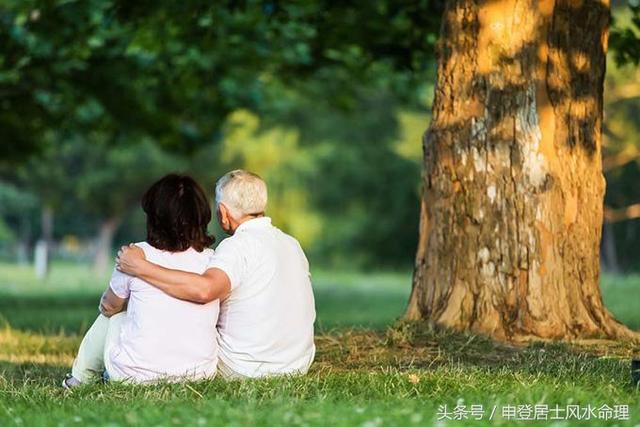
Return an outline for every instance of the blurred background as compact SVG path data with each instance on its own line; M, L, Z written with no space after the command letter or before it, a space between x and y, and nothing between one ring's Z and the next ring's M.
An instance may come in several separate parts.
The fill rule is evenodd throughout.
M245 168L260 174L269 183L269 214L277 226L300 239L320 282L346 284L357 281L372 299L379 290L380 308L386 299L394 302L380 313L380 325L401 313L410 288L410 277L418 234L419 197L423 133L428 126L436 66L435 57L442 1L307 1L282 3L275 1L200 2L188 1L0 1L0 293L4 292L6 318L14 293L37 293L55 288L103 288L113 265L114 251L119 245L145 239L145 219L138 202L146 186L167 172L187 172L198 179L212 198L215 179L230 169ZM640 70L632 64L619 65L623 49L610 53L605 87L604 167L608 183L605 205L613 212L604 226L602 266L610 274L632 274L640 268L640 214L629 208L640 202ZM637 5L632 2L613 2L613 43L629 31L638 34ZM319 295L329 311L335 301L348 300L348 286ZM23 321L38 323L37 310ZM354 306L352 316L357 320L359 307Z

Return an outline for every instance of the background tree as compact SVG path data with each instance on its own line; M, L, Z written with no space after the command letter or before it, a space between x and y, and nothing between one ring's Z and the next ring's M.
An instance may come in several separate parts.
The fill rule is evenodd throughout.
M5 248L0 247L0 249L4 249L8 246L15 246L15 253L10 254L21 264L28 263L32 240L35 233L34 226L35 218L37 211L38 201L37 197L30 193L21 191L11 184L4 182L0 182L0 242L5 242Z
M640 77L637 67L609 67L606 83L605 98L606 119L603 138L604 146L603 168L607 179L607 191L605 199L605 232L603 238L603 257L604 265L609 271L621 272L638 266L636 245L639 233L637 220L640 216L640 190L637 184L640 180L640 143L637 138L640 128L636 119L640 110L640 84L636 83Z
M614 16L616 27L612 32L613 57L608 64L605 85L605 120L603 128L603 136L604 150L603 167L607 180L607 191L605 199L605 224L602 248L603 266L609 271L618 273L638 269L640 264L637 255L638 247L640 208L640 189L637 184L640 180L640 142L637 136L640 132L640 126L637 119L640 113L640 73L637 64L640 59L640 6L629 4L630 8L617 10Z

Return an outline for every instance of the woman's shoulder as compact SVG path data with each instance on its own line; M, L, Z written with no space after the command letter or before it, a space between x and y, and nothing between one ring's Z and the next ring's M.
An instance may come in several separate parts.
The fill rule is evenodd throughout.
M193 272L201 273L205 271L210 263L214 253L213 249L206 248L201 251L196 251L195 249L191 248L187 257L184 261L188 263Z
M147 242L145 241L142 241L134 243L134 245L139 247L143 249L143 250L150 249L155 249L154 247Z
M163 265L177 267L189 265L193 263L206 262L213 256L214 250L210 248L206 248L201 251L198 251L192 247L184 251L178 252L172 252L158 249L147 242L139 242L134 244L144 251L147 260Z
M147 257L150 255L157 254L155 253L161 252L161 251L145 241L141 241L141 242L134 243L134 245L142 249Z

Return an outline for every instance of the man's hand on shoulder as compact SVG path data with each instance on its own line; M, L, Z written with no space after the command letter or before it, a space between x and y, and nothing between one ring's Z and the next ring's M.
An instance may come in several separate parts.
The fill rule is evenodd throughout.
M116 269L126 274L133 276L139 276L141 273L146 261L145 255L143 249L133 244L126 246L122 246L117 255L116 260Z

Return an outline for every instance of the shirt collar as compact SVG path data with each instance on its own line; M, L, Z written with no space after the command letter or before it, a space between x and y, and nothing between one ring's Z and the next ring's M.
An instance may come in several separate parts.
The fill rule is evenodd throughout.
M236 230L236 232L240 232L240 231L258 228L270 226L271 224L271 217L260 217L249 220L240 224Z

